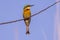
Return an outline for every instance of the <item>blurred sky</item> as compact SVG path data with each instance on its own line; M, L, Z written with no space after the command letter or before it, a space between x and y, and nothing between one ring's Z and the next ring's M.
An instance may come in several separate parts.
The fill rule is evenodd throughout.
M56 11L56 5L52 7L40 14L33 17L32 16L30 27L30 33L32 34L28 35L24 34L26 33L26 26L24 22L25 21L22 21L14 23L2 25L0 25L0 40L53 40L53 36L54 26L54 19ZM55 2L57 1L55 0L0 0L0 22L5 22L9 21L23 18L22 14L23 16L23 7L28 4L34 5L31 9L31 13L34 14L45 8L50 5L54 3Z

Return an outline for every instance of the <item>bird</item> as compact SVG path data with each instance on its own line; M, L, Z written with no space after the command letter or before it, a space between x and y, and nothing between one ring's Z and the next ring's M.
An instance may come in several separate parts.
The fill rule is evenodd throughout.
M26 27L26 34L30 34L29 30L29 26L31 21L31 12L30 8L34 5L26 5L25 7L24 5L23 12L23 16Z

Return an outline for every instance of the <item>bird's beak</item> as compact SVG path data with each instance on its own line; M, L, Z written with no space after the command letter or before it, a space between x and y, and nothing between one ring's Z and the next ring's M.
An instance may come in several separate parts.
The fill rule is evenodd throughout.
M30 5L30 7L31 7L35 5Z

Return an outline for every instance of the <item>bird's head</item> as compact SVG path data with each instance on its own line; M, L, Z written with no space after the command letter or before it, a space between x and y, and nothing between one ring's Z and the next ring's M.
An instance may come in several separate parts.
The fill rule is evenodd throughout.
M25 11L27 9L31 9L29 8L35 5L27 5L25 6L24 7Z

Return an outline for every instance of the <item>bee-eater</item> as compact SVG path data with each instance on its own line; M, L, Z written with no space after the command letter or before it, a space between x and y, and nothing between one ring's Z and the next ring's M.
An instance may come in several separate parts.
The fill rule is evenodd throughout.
M26 5L25 7L24 5L23 11L23 15L24 21L26 25L26 34L30 34L29 29L29 27L31 19L31 13L30 8L34 5Z

